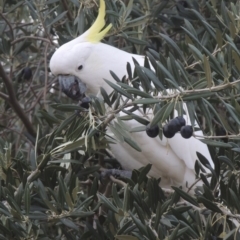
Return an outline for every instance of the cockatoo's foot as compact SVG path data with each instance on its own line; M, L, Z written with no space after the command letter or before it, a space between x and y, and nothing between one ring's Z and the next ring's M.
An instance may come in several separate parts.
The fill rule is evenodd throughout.
M100 176L100 180L105 178L108 177L112 176L116 177L131 178L132 174L132 171L125 170L113 169L107 169L102 171Z

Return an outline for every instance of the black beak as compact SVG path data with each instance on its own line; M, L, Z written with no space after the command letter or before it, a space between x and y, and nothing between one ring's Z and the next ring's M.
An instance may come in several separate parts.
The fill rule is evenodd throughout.
M60 86L62 91L69 97L74 100L81 100L85 97L85 93L87 89L85 83L83 83L80 79L75 76L71 75L59 75L58 77Z

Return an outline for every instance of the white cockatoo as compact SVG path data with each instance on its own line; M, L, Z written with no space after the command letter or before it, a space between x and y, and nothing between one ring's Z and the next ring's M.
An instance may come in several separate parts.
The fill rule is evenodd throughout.
M98 16L92 27L75 39L61 46L53 55L50 61L50 67L51 71L54 75L59 76L63 91L68 91L71 82L82 81L86 86L86 93L95 95L99 94L100 87L104 88L108 94L114 90L103 80L106 79L115 82L110 73L110 70L116 74L120 79L124 76L128 76L126 68L128 62L133 70L135 66L132 58L136 59L139 64L143 66L145 56L131 54L100 42L109 30L111 28L111 24L104 28L105 24L105 4L104 0L100 0L100 7ZM141 148L141 152L137 151L126 143L118 142L115 144L111 144L111 150L124 169L130 170L137 169L149 163L153 164L149 175L157 178L161 177L161 181L160 185L165 188L169 188L172 186L182 186L185 190L195 182L195 174L194 167L197 157L196 152L200 152L209 162L213 168L213 163L206 145L194 137L185 140L178 132L173 138L168 139L163 136L162 141L159 137L153 138L149 138L145 132L139 132L129 133L131 137ZM136 120L129 120L124 123L130 128L133 128L140 125ZM135 111L134 113L151 120L153 117L152 111L146 116L139 111ZM185 119L190 122L186 105L184 106L186 114ZM203 135L202 131L198 131L196 135Z

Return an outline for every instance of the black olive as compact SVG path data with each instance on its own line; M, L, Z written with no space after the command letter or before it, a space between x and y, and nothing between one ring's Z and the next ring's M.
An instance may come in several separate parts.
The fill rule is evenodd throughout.
M193 129L192 126L188 125L184 126L183 127L182 125L181 130L180 132L182 137L186 139L190 138L191 137L193 133Z
M87 97L84 97L81 101L81 102L80 106L86 109L90 108L89 107L90 102L91 104L91 99Z
M178 131L182 130L181 129L181 127L186 125L186 121L185 120L182 116L177 116L179 117L174 118L178 120L180 127Z
M181 127L180 121L176 118L175 118L171 120L170 120L168 124L168 128L172 130L171 131L175 133L179 131L180 131Z
M163 133L166 138L172 138L175 134L176 133L175 129L170 126L168 125L170 124L165 124L167 125L164 125L163 129Z
M25 67L24 69L23 67L21 74L22 78L26 80L30 80L32 77L32 72L31 68L27 67Z
M216 136L225 136L227 133L225 129L221 126L216 126L215 128ZM226 138L221 138L224 142L228 142L228 139Z
M217 136L225 136L226 134L226 133L225 129L221 126L217 126L215 127L216 135Z
M157 137L159 133L159 129L158 125L157 125L150 127L150 122L146 127L146 132L149 137L153 138Z

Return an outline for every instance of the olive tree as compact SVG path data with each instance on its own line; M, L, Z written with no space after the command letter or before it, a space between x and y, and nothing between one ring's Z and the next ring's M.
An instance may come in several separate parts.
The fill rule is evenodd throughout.
M7 239L196 239L238 239L240 218L239 157L240 150L239 143L240 107L239 89L240 61L239 40L240 20L239 16L240 8L239 1L193 0L180 1L166 0L134 0L106 1L107 11L106 20L114 26L103 41L108 44L128 52L146 55L145 68L150 69L150 64L156 69L148 74L127 67L129 75L143 88L128 85L127 79L120 79L113 73L116 83L112 84L113 92L109 95L102 89L102 97L94 97L90 108L84 108L61 93L56 77L52 75L48 67L51 56L58 47L80 35L92 25L98 13L98 2L89 0L75 1L55 0L19 1L10 0L1 2L0 21L0 110L0 174L0 239ZM104 177L101 173L104 168L121 168L120 164L109 151L109 141L105 132L106 128L115 117L106 115L106 103L119 112L132 105L119 105L119 99L124 93L126 97L131 96L132 104L145 110L154 106L157 111L154 118L155 122L163 122L172 118L173 111L186 103L192 123L196 120L205 134L201 141L207 144L215 166L214 170L201 154L195 164L196 182L202 179L203 185L193 196L174 186L171 192L166 193L158 186L161 180L147 177L151 165L133 171L131 178ZM180 90L173 94L165 93L164 98L148 97L147 90L143 86L151 82L157 91L161 91L161 87ZM122 121L134 119L140 122L143 126L140 130L145 129L147 123L136 117L132 111ZM120 138L124 125L112 127ZM202 165L210 170L210 175L204 173ZM131 147L136 147L135 142L130 142Z

